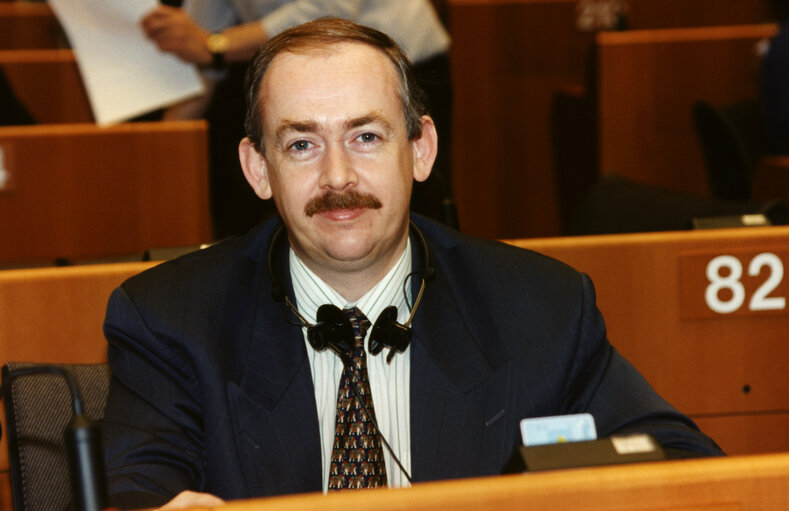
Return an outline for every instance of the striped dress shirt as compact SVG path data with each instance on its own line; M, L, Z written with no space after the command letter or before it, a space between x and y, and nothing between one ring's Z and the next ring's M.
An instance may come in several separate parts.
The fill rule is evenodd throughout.
M289 255L292 280L297 307L303 317L314 324L318 308L324 304L332 304L342 309L357 306L374 325L381 311L392 304L398 308L398 322L404 323L409 316L411 259L411 245L409 240L403 254L399 260L383 279L355 303L350 303L306 267L291 249ZM376 419L382 434L406 470L410 473L411 468L410 419L410 346L404 353L395 355L390 364L386 363L387 347L376 356L369 355L368 342L372 327L366 333L365 343L368 371ZM323 492L327 491L329 469L335 431L337 393L343 367L339 358L329 350L318 352L311 347L306 338L306 326L303 330L314 386L320 430L323 483ZM394 461L390 452L383 447L389 487L401 487L410 485Z

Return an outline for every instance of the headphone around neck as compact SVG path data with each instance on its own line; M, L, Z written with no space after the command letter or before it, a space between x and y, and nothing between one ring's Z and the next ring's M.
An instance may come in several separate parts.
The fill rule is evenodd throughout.
M324 304L319 307L316 316L316 323L312 324L303 317L287 295L278 278L274 269L274 254L276 246L285 231L285 225L279 227L272 238L268 253L269 272L272 283L272 294L275 300L284 302L289 311L297 318L300 326L307 327L307 340L316 351L329 349L339 356L345 366L351 365L354 342L354 333L350 322L343 311L333 304ZM380 313L369 336L368 347L370 354L377 355L385 347L389 348L387 363L391 362L394 354L404 352L410 343L412 334L411 322L420 303L426 285L426 281L433 278L434 271L430 264L427 244L423 234L412 221L410 227L420 241L424 263L423 269L409 274L406 281L415 273L421 274L421 285L407 321L403 324L397 323L398 309L394 306L389 306Z

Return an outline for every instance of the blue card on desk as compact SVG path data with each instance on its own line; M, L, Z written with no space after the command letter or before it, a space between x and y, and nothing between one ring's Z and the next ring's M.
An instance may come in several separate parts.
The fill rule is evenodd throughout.
M555 443L593 440L597 438L594 420L590 413L533 418L522 419L520 423L523 444L527 446L551 444Z

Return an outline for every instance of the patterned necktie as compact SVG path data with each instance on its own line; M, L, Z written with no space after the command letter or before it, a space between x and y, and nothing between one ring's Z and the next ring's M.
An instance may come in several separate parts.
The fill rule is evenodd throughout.
M387 477L380 437L367 413L375 417L366 364L366 357L363 345L365 333L370 324L369 320L355 307L348 310L344 310L353 328L355 345L352 365L344 368L339 385L336 416L336 426L328 485L329 490L338 490L356 488L371 488L387 486ZM350 382L355 383L356 388L366 404L366 412Z

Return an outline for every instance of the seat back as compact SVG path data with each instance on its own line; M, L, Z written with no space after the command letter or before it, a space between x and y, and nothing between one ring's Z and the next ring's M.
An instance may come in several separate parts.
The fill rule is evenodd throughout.
M785 219L772 213L786 206L782 201L763 203L716 199L696 196L643 184L612 174L601 177L582 201L578 204L570 222L564 231L564 235L583 235L686 230L694 228L694 219L735 216L763 213L774 223L785 223Z
M64 444L64 432L72 418L71 394L67 382L60 376L53 374L38 374L21 376L9 381L11 374L18 369L45 365L26 362L8 362L2 369L3 384L6 388L5 407L7 422L7 437L13 502L15 511L31 510L41 511L66 509L72 497L69 466ZM110 371L108 364L59 365L72 376L81 394L85 414L92 422L103 418L109 387Z
M24 125L33 124L35 121L22 102L18 98L10 85L4 72L0 68L0 126Z
M750 196L752 178L755 166L761 153L760 145L761 137L761 119L756 102L739 102L721 108L700 99L693 106L693 119L705 166L709 185L714 198L729 200L748 200Z

